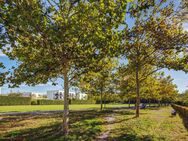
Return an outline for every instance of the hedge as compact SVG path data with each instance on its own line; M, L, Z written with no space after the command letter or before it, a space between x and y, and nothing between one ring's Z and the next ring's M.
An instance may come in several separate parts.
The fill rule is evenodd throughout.
M177 101L175 104L183 106L188 106L188 101Z
M4 105L8 106L13 105L62 105L65 103L61 100L48 100L44 99L36 100L31 100L31 98L29 97L22 97L6 96L0 96L0 106L4 106ZM74 105L75 104L96 104L96 101L94 100L70 100L69 103Z
M72 100L71 99L70 104L96 104L96 101L94 100Z
M37 99L32 99L31 101L31 105L38 105L38 103Z
M0 106L4 106L4 105L8 106L13 105L30 105L31 103L31 98L29 97L22 97L8 96L0 96Z
M174 109L181 115L186 118L188 118L188 107L178 105L174 104L172 104L173 109Z
M37 105L62 105L65 103L61 100L50 100L40 99L42 100L37 100Z
M37 106L38 105L63 105L64 104L62 100L48 100L42 99L44 100L37 100ZM70 99L69 104L94 104L97 102L94 100L71 100ZM32 105L35 105L36 104L33 100Z

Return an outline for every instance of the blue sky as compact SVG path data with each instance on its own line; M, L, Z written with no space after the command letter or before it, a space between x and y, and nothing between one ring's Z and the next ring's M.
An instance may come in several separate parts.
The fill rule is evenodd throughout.
M46 91L51 90L58 90L63 88L61 84L64 82L62 80L58 80L58 81L60 84L56 86L53 86L50 82L46 84L40 84L33 87L22 84L19 88L11 88L11 89L7 87L9 86L5 85L2 87L1 88L1 92L4 94L11 92L9 91L16 92L33 92L42 93L46 93ZM16 65L16 61L11 60L6 56L0 53L0 62L2 62L5 66L7 69L11 68L11 67Z
M61 89L63 88L61 84L64 82L62 80L58 80L59 84L60 85L54 86L52 86L52 84L50 82L46 84L41 84L34 87L30 87L23 84L18 88L11 89L6 86L6 85L1 88L2 93L7 93L11 91L16 92L31 92L46 93L47 90L54 90ZM171 75L172 78L174 78L174 81L173 81L178 87L179 92L182 92L188 89L188 75L181 71L175 71L171 70L163 69L166 75ZM11 66L16 65L16 62L11 60L9 60L9 58L1 53L1 50L0 53L0 62L3 62L6 68L10 68ZM134 21L130 19L127 19L126 21L131 27L134 23ZM184 29L188 31L188 22L186 23L184 23ZM179 1L175 1L176 3L177 6L179 2ZM72 90L73 92L73 89Z
M41 84L34 87L30 87L26 85L23 84L18 88L11 89L6 86L6 85L2 87L2 93L7 93L11 91L16 92L36 92L45 94L47 90L56 90L61 89L63 88L61 84L64 82L62 80L58 80L59 84L60 85L54 86L50 83L50 82L46 84ZM188 89L188 75L181 71L177 71L165 69L162 70L165 72L165 75L171 75L174 79L173 83L174 82L178 87L179 92L182 92ZM0 54L0 62L3 62L6 67L9 68L13 65L17 64L16 63L15 61L9 60L10 59L2 54ZM75 89L71 89L72 92Z

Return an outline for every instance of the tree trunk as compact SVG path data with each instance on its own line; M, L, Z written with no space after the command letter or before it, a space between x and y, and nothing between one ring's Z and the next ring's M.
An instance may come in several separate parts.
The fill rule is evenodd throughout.
M129 99L129 107L130 109L130 105L131 101Z
M150 99L148 100L149 106L150 107L151 106L150 103Z
M160 99L158 102L158 107L160 107L161 103L160 104Z
M106 100L104 100L104 109L106 109Z
M106 95L104 93L104 99L103 97L104 103L104 110L106 107Z
M139 117L139 113L140 107L139 108L140 102L140 86L139 82L140 84L139 80L139 76L138 63L136 66L136 117Z
M63 131L64 135L68 135L69 131L69 126L68 128L69 120L69 86L68 77L68 73L66 70L64 73L64 105L63 120Z
M100 98L100 103L101 107L100 109L102 112L103 108L103 102L102 95L102 91L101 89Z

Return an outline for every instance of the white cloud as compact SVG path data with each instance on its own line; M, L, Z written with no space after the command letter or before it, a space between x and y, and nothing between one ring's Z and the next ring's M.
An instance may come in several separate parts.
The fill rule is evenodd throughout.
M53 84L50 82L45 83L47 84L39 84L35 86L42 87L47 86L51 86Z

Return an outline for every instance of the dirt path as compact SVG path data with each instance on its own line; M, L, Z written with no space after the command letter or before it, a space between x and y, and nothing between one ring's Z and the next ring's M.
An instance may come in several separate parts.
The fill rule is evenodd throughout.
M15 116L30 115L46 115L59 113L63 113L64 110L51 110L49 111L36 111L22 112L9 112L1 113L0 111L0 116ZM71 112L81 112L84 111L82 112L87 111L94 111L91 109L84 109L82 110L68 110Z
M106 124L107 124L105 128L106 128L106 131L102 133L97 137L95 141L108 141L108 139L110 132L111 131L113 127L113 123L115 120L114 115L110 115L106 117L105 118Z

